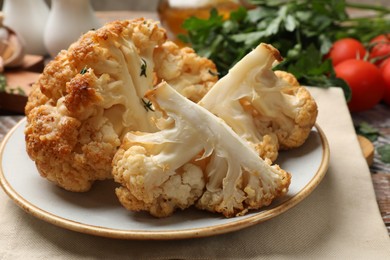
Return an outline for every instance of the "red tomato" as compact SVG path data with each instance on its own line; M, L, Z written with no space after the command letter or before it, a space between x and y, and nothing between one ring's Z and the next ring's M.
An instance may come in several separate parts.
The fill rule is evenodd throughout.
M355 39L351 38L344 38L334 42L334 43L331 48L329 54L326 56L332 60L333 67L340 63L346 60L351 59L363 59L366 53L366 50L362 43Z
M336 76L343 79L349 84L352 92L352 97L348 105L351 112L357 112L369 109L375 106L382 98L384 94L384 81L382 77L380 69L373 64L367 61L361 60L354 60L350 59L352 60L347 60L339 64L335 67Z
M385 59L382 63L381 61L380 68L386 66L386 64L390 63L390 58Z
M387 59L386 61L381 64L383 64L380 69L383 78L385 83L385 91L383 99L386 104L390 106L390 59Z
M380 65L382 61L386 58L386 55L390 55L390 34L385 35L385 34L377 36L370 41L370 44L374 44L370 52L370 59L377 58L381 58L382 56L383 60L379 59L375 63L376 65Z

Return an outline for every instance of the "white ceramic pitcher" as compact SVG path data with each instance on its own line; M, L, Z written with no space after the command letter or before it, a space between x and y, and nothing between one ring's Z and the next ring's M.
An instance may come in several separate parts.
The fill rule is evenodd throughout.
M51 0L51 8L44 35L44 41L46 48L51 56L54 57L63 49L68 49L69 45L75 41L84 33L90 30L99 28L101 24L97 18L91 5L90 0Z
M30 54L45 55L47 52L43 41L43 37L45 28L49 14L49 9L44 0L4 0L3 4L4 24L5 25L15 31L24 41L26 45L25 48L26 53Z

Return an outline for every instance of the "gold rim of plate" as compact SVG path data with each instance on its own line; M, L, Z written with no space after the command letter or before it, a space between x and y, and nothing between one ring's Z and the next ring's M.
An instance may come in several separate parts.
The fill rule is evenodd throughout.
M14 133L18 127L26 121L25 117L11 129L4 138L0 146L0 184L8 196L20 207L28 213L39 219L60 227L78 232L97 236L120 239L155 240L161 240L182 239L212 236L232 232L258 224L277 216L285 212L296 205L304 199L309 196L322 180L328 169L330 153L329 145L323 130L315 123L315 127L320 137L322 145L322 160L314 176L299 192L280 204L274 207L260 212L246 218L219 225L215 225L207 227L160 231L136 230L123 230L97 226L81 223L61 217L41 209L24 198L11 186L4 176L2 163L4 150L10 138Z

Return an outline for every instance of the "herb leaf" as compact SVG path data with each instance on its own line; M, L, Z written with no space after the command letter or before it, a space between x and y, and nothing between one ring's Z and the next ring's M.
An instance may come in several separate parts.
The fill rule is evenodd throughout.
M375 128L366 122L361 122L359 125L355 126L355 129L357 133L365 137L371 141L372 142L377 140L380 134L379 130Z
M385 144L385 145L378 147L377 150L381 158L382 162L386 163L390 163L390 144Z
M147 65L146 61L142 58L141 59L142 63L141 65L141 69L140 76L144 76L147 77L146 73Z
M88 70L87 66L85 66L80 72L81 75L85 74Z
M326 88L332 86L341 87L344 91L346 100L350 100L351 92L347 83L336 77L331 62L323 57L331 47L334 41L343 37L353 37L365 42L373 36L388 32L390 22L386 17L390 11L385 7L351 3L344 0L253 0L248 1L256 7L250 10L241 7L230 13L230 17L225 20L215 9L211 10L209 19L202 19L194 17L188 18L183 24L183 28L188 31L188 35L180 35L179 39L191 45L199 55L204 56L214 61L221 77L225 75L231 67L260 43L263 42L271 44L280 51L285 59L283 63L279 64L278 69L287 71L295 75L302 85L315 86ZM347 15L347 8L352 8L364 10L370 10L375 13L370 17L352 18Z
M149 101L145 101L142 97L141 100L146 111L150 111L154 112L155 110L153 108L153 103L152 105L151 101L147 100Z

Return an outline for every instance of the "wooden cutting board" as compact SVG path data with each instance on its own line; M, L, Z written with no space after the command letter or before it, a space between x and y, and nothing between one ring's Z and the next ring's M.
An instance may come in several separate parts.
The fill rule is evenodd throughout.
M12 112L23 114L25 105L27 101L27 97L31 90L31 86L38 78L44 67L44 59L42 56L32 55L26 55L24 60L24 64L17 69L8 69L3 72L7 82L7 92L0 92L0 109Z
M374 157L374 153L375 149L373 143L366 138L360 135L358 135L358 140L364 156L366 160L368 165L371 166L373 162Z

